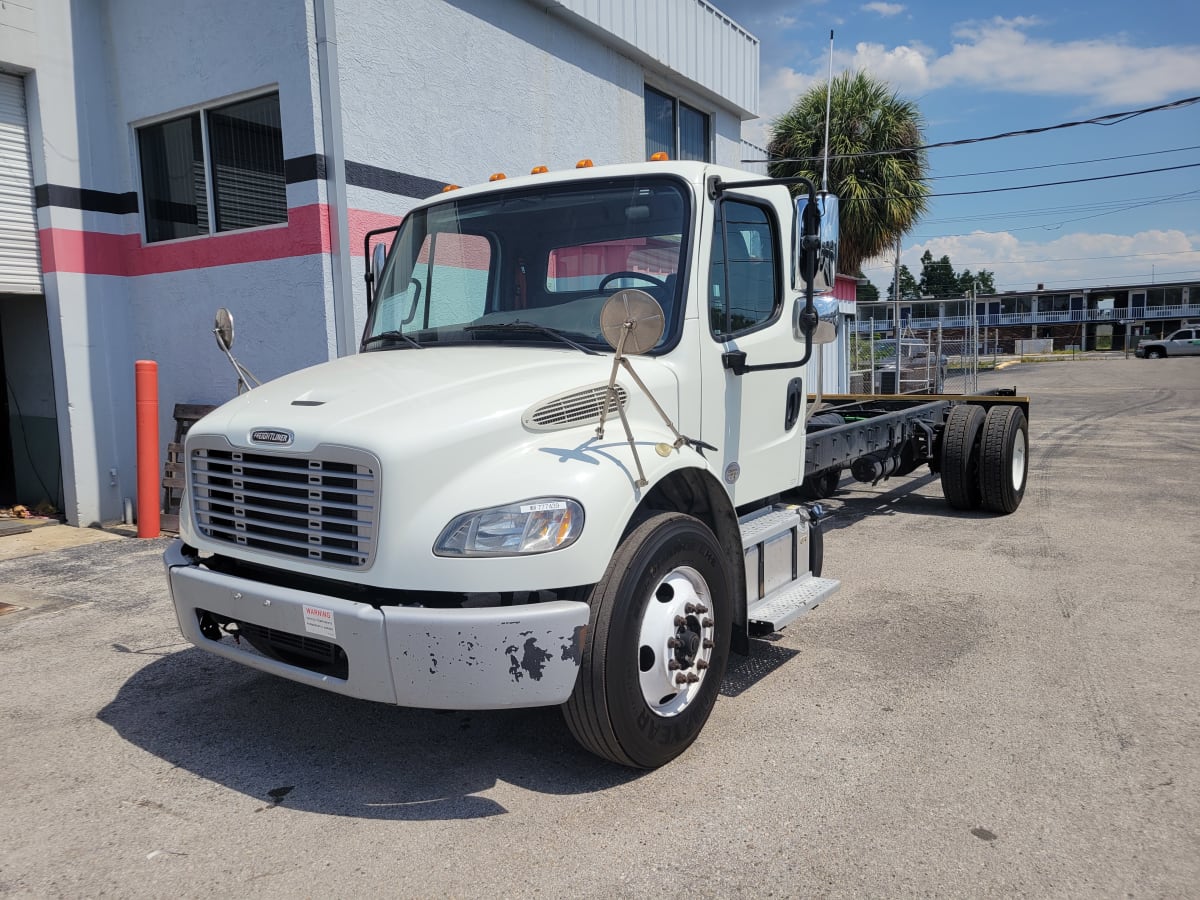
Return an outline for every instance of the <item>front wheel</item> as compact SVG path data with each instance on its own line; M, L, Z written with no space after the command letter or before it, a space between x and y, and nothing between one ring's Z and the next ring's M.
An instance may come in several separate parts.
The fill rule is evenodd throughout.
M1155 347L1146 349L1145 356L1148 359L1161 359L1166 357L1166 353L1163 349Z
M563 708L568 727L579 743L594 753L619 764L641 768L657 768L679 755L694 742L711 712L727 666L733 615L732 584L720 545L710 530L693 516L665 512L649 518L630 533L619 546L603 578L591 592L589 634L574 692Z

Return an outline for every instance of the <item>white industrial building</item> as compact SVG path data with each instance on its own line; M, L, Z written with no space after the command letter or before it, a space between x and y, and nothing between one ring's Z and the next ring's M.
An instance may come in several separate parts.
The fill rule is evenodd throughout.
M742 123L758 114L759 41L704 0L267 0L181 4L149 0L6 0L0 7L0 342L6 387L0 410L0 495L32 503L47 496L76 525L116 520L135 490L133 361L158 360L162 442L170 439L173 403L220 403L234 394L235 376L210 336L214 310L227 305L236 318L238 355L263 380L355 350L365 316L361 242L367 229L393 223L416 201L451 183L473 184L498 171L525 174L536 164L564 170L585 157L600 163L644 160L651 150L738 166Z

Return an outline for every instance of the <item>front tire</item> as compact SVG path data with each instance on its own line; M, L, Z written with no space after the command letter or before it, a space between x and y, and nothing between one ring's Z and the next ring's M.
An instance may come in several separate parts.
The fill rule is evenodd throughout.
M1148 359L1161 359L1166 358L1166 353L1164 349L1154 347L1146 349L1145 356Z
M619 546L603 578L592 591L588 640L573 694L563 707L565 721L577 741L591 752L619 764L640 768L657 768L679 755L695 741L711 712L727 667L733 616L732 583L720 545L710 530L696 518L674 512L654 515L632 531Z

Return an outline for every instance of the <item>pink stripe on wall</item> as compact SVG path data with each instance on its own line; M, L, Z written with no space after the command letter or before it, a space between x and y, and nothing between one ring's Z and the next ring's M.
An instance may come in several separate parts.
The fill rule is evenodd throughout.
M53 228L42 229L39 234L44 272L67 272L101 275L136 276L311 255L330 252L329 211L324 203L289 209L288 224L143 245L139 234L124 235Z

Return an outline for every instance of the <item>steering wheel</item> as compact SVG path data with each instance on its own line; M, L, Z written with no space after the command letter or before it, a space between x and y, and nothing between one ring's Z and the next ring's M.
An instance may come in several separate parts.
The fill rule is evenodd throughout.
M603 290L610 282L624 278L634 278L648 282L658 287L665 287L665 281L645 273L629 271L618 271L606 275L601 281L598 287L599 290Z

